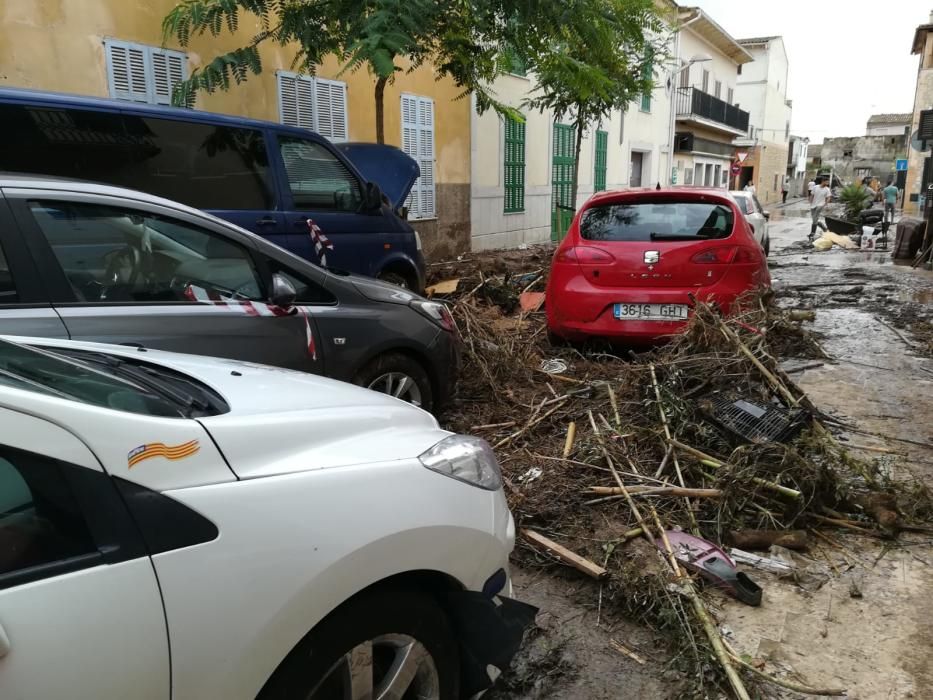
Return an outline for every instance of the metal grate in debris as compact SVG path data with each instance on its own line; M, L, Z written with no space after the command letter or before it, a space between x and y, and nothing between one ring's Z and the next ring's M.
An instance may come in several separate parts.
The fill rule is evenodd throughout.
M711 399L710 419L731 436L745 442L785 442L794 438L803 429L806 419L806 412L799 409L789 410L777 405L771 404L762 405L745 400L732 397L719 396Z

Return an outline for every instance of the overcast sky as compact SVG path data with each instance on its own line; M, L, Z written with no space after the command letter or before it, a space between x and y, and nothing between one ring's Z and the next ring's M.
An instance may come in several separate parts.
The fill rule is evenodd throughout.
M820 143L825 137L863 135L870 114L912 112L919 57L910 54L914 28L928 22L933 0L887 0L863 4L814 0L694 0L679 4L699 6L736 39L780 34L784 39L789 61L788 98L793 100L791 132Z

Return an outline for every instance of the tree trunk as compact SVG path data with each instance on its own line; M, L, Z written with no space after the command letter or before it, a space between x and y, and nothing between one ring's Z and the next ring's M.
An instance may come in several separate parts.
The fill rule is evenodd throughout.
M583 132L585 127L585 123L581 122L579 118L575 121L576 133L576 139L574 155L574 166L572 182L572 189L571 206L576 212L577 194L579 179L580 156L582 145Z
M376 82L374 95L375 99L376 140L380 144L385 144L384 123L384 93L388 78L383 77L379 77Z

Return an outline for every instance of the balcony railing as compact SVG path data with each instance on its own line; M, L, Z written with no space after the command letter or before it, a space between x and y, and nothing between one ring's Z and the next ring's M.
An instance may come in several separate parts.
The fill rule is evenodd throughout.
M729 127L744 133L748 131L749 113L716 97L695 88L676 88L676 114L678 118L700 117Z

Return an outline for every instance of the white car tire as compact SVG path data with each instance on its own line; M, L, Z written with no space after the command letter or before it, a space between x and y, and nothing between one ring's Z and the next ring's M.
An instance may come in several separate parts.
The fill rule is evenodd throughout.
M459 647L455 641L446 615L435 600L426 594L403 591L377 591L365 594L343 605L326 618L300 642L283 662L258 695L258 700L341 700L345 697L356 697L361 685L365 688L370 683L370 696L380 698L391 685L388 697L416 697L428 700L458 700L460 684Z

